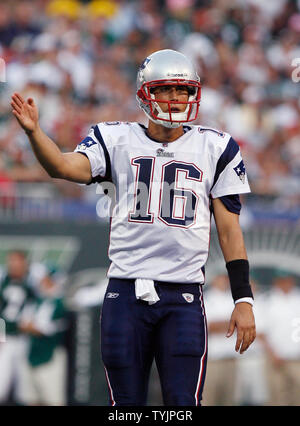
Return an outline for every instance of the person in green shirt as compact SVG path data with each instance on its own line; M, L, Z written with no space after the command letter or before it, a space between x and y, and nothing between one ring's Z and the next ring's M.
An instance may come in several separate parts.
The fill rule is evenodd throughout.
M30 316L21 323L21 330L29 336L28 366L27 370L28 374L28 385L26 395L28 405L66 405L66 399L67 352L64 346L64 339L68 325L67 314L62 295L57 280L57 274L55 269L51 268L47 268L45 275L41 278L37 289L36 296Z
M7 254L5 269L0 272L0 318L5 322L6 336L5 342L0 343L0 404L3 405L7 402L11 393L16 403L23 404L25 396L24 387L25 389L24 368L26 357L27 343L19 328L19 323L23 314L24 310L33 299L33 293L28 278L28 263L25 252L14 250Z

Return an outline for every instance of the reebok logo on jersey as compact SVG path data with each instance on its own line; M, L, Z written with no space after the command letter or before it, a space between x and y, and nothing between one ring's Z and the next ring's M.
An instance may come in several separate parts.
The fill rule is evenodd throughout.
M156 155L158 157L169 157L174 158L174 152L165 152L165 150L161 148L159 148L158 150L157 148Z
M106 298L117 298L119 295L119 293L115 293L109 292L108 294L107 292Z
M189 293L183 293L182 295L185 300L189 303L192 303L194 300L194 295Z

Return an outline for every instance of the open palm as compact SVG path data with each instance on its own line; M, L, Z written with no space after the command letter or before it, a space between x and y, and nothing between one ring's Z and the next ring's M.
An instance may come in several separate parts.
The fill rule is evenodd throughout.
M22 128L26 131L33 131L37 127L38 123L38 109L32 98L28 98L26 102L21 95L17 93L13 93L11 105L13 109L12 111Z

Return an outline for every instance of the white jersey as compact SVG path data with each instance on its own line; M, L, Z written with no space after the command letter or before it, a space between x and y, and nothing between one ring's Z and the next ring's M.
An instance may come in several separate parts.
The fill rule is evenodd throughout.
M204 283L203 268L208 257L211 218L210 199L230 195L250 192L247 176L238 145L229 134L200 126L184 126L185 133L178 139L170 143L160 143L148 137L145 132L145 127L137 123L114 123L99 123L91 129L87 137L77 147L75 151L85 154L90 160L93 182L112 181L115 186L115 201L112 213L109 253L111 263L108 273L108 277L133 279L142 278L168 282L191 283Z

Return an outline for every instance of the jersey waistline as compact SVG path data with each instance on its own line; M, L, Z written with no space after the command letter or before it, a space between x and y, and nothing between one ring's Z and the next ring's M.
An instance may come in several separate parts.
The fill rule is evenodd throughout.
M167 287L168 289L177 290L191 291L199 289L199 285L203 286L205 284L200 282L194 283L187 283L171 282L154 280L154 283L155 287ZM110 277L109 280L113 280L115 283L116 281L125 285L129 285L134 286L135 284L135 279L127 279L114 277Z

